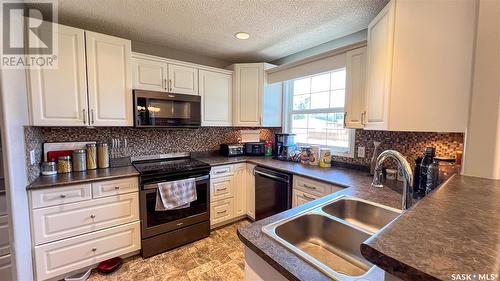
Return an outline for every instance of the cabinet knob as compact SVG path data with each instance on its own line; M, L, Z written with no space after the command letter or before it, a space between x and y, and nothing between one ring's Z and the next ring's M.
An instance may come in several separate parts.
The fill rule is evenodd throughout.
M114 189L117 190L121 188L119 186L115 186Z
M92 248L92 251L95 252L97 251L97 248L93 247L95 248Z
M94 219L96 217L93 213L92 215L91 213L90 218Z
M66 195L65 194L61 194L60 197L61 198L66 198Z

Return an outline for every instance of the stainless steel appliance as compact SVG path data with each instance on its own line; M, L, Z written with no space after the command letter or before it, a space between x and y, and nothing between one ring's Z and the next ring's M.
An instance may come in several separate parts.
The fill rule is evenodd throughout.
M210 191L210 166L203 162L189 158L189 154L183 153L176 153L152 159L147 158L133 159L133 164L140 174L140 205L142 248L142 257L149 257L179 246L207 237L210 233L210 209L209 205ZM188 178L196 178L196 186L197 200L190 203L190 207L165 211L155 211L156 195L159 183L179 180Z
M273 151L273 155L276 159L281 160L289 160L291 156L291 155L296 149L295 134L279 133L275 135L275 139Z
M201 124L201 97L199 96L151 91L139 90L134 90L134 121L135 127L199 127Z
M289 209L292 207L292 176L293 175L258 166L254 168L255 178L255 219L259 220L273 215Z
M248 143L244 143L245 149L245 155L248 155L261 156L265 155L265 142L246 142Z
M244 155L244 144L221 144L220 147L220 151L221 155L228 156L228 157L235 156L239 156Z

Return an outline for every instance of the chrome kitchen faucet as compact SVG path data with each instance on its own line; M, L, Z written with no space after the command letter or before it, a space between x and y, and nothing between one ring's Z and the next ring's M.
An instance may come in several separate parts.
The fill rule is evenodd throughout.
M403 188L402 209L405 210L409 209L412 205L413 189L413 173L410 165L403 155L399 152L394 150L385 150L377 157L372 186L379 188L383 187L382 181L383 179L382 168L382 164L387 158L391 158L395 160L398 164L398 169L401 169L402 171L404 182Z

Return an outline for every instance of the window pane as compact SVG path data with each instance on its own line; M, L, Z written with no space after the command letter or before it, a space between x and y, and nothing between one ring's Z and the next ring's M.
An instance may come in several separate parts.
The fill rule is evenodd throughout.
M326 74L319 75L317 76L313 76L311 79L311 92L321 92L330 90L330 73L326 73Z
M308 125L308 114L293 114L292 117L292 128L295 129L307 129Z
M298 129L292 128L292 133L296 134L296 135L295 139L297 143L307 143L307 129Z
M331 108L340 107L344 107L345 105L345 90L334 90L336 91L331 91L330 102L330 106Z
M306 78L302 79L294 80L293 87L293 95L298 95L308 93L310 93L310 84L311 78Z
M301 110L310 109L311 105L311 96L308 94L304 95L293 96L293 110Z
M331 80L331 88L332 90L339 89L343 89L345 88L346 80L346 73L345 69L337 71L333 72L332 71Z
M329 146L333 146L337 147L346 148L345 151L348 151L349 145L349 133L347 129L332 130L328 129L330 130L327 130L327 145Z
M310 104L310 108L313 109L328 108L329 106L329 101L330 97L329 92L321 92L319 93L315 93L311 94Z
M309 117L309 121L308 126L309 128L318 129L326 129L327 127L327 120L328 122L327 115L329 114L324 113L321 113L317 114L311 114Z

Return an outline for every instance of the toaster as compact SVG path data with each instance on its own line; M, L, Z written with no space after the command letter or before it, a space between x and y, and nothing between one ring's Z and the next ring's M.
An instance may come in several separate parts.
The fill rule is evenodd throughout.
M244 155L244 144L221 144L220 147L220 154L226 156L230 157L233 156L239 156Z

